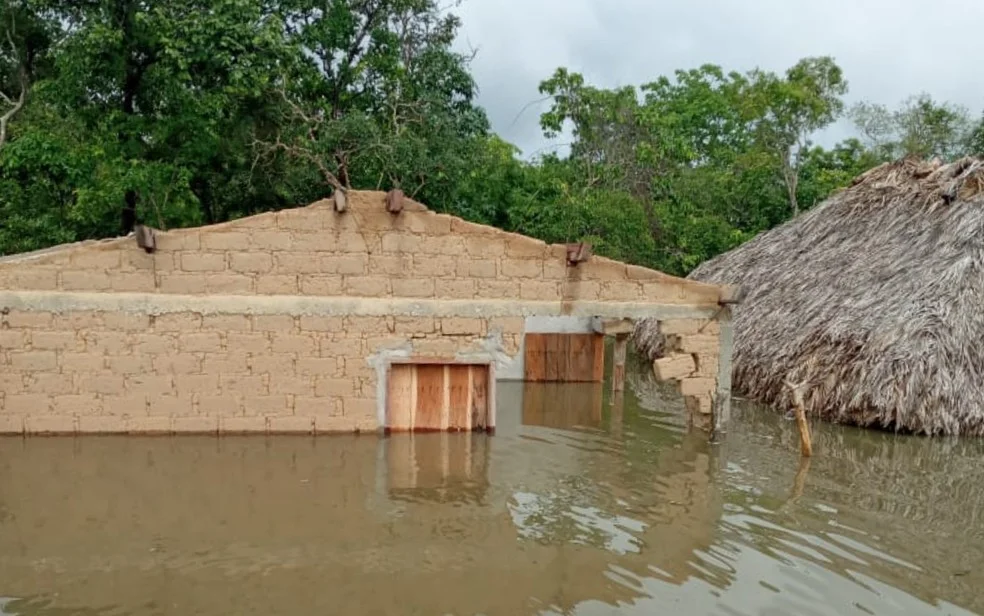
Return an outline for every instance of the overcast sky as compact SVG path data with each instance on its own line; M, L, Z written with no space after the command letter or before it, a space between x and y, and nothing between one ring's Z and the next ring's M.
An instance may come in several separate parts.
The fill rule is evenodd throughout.
M539 130L538 117L547 103L529 105L539 99L537 85L560 65L582 73L591 84L606 87L643 83L679 68L693 68L708 62L741 72L757 67L781 73L804 56L832 55L845 72L850 86L848 102L864 99L894 106L906 96L924 91L938 99L966 105L975 117L984 105L984 79L976 61L984 55L984 0L690 0L465 0L456 10L463 20L458 46L478 50L471 68L480 88L479 103L487 109L495 131L522 149L524 158L550 145ZM820 137L823 143L845 136L850 127L842 125Z

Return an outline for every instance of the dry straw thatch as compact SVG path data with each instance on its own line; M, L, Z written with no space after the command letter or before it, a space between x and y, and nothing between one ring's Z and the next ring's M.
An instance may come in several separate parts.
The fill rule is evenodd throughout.
M858 177L853 184L808 212L699 267L689 277L702 281L741 285L747 295L735 309L735 347L733 385L737 394L786 410L790 401L783 381L808 382L807 414L834 422L931 435L984 435L984 160L967 158L951 164L905 160L883 165ZM657 322L641 322L636 331L636 344L652 358L660 356L662 344Z

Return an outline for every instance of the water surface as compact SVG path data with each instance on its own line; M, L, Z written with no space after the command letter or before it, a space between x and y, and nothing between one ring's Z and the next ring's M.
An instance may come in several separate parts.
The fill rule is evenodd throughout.
M599 386L499 385L497 434L391 436L196 438L109 437L0 439L0 614L203 614L582 614L966 614L984 610L984 483L978 480L982 448L979 442L920 439L814 424L815 457L807 465L800 462L794 424L771 412L740 404L726 441L713 445L680 425L680 406L646 379L634 378L635 392L613 402Z

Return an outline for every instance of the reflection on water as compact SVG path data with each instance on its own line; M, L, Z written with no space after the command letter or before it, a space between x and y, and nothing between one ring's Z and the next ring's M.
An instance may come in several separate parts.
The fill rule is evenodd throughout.
M498 433L368 437L0 439L0 614L655 614L964 614L983 610L984 490L975 473L983 452L980 442L914 439L814 424L814 459L800 462L795 425L772 413L738 405L730 435L716 446L681 428L682 409L654 384L637 376L629 393L612 402L602 385L499 385Z

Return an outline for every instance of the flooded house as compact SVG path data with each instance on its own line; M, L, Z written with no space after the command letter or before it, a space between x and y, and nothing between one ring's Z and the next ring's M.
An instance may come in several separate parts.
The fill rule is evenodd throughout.
M727 420L730 401L730 305L733 293L729 287L684 279L594 256L585 244L554 245L431 211L398 192L346 192L304 207L260 214L212 226L164 231L141 227L128 237L68 245L0 259L0 434L149 433L308 433L495 429L497 382L600 382L605 369L605 337L614 339L611 369L620 387L628 335L637 319L656 319L676 334L677 354L663 375L676 382L696 425L719 430Z
M790 408L787 382L806 385L805 407L810 416L839 423L927 435L983 435L984 426L984 311L984 161L968 158L950 164L905 160L879 166L856 178L851 185L805 213L698 267L689 278L707 283L740 285L745 295L733 314L735 343L733 380L736 393L783 410ZM659 362L667 362L672 331L655 320L642 321L634 335L638 346Z

